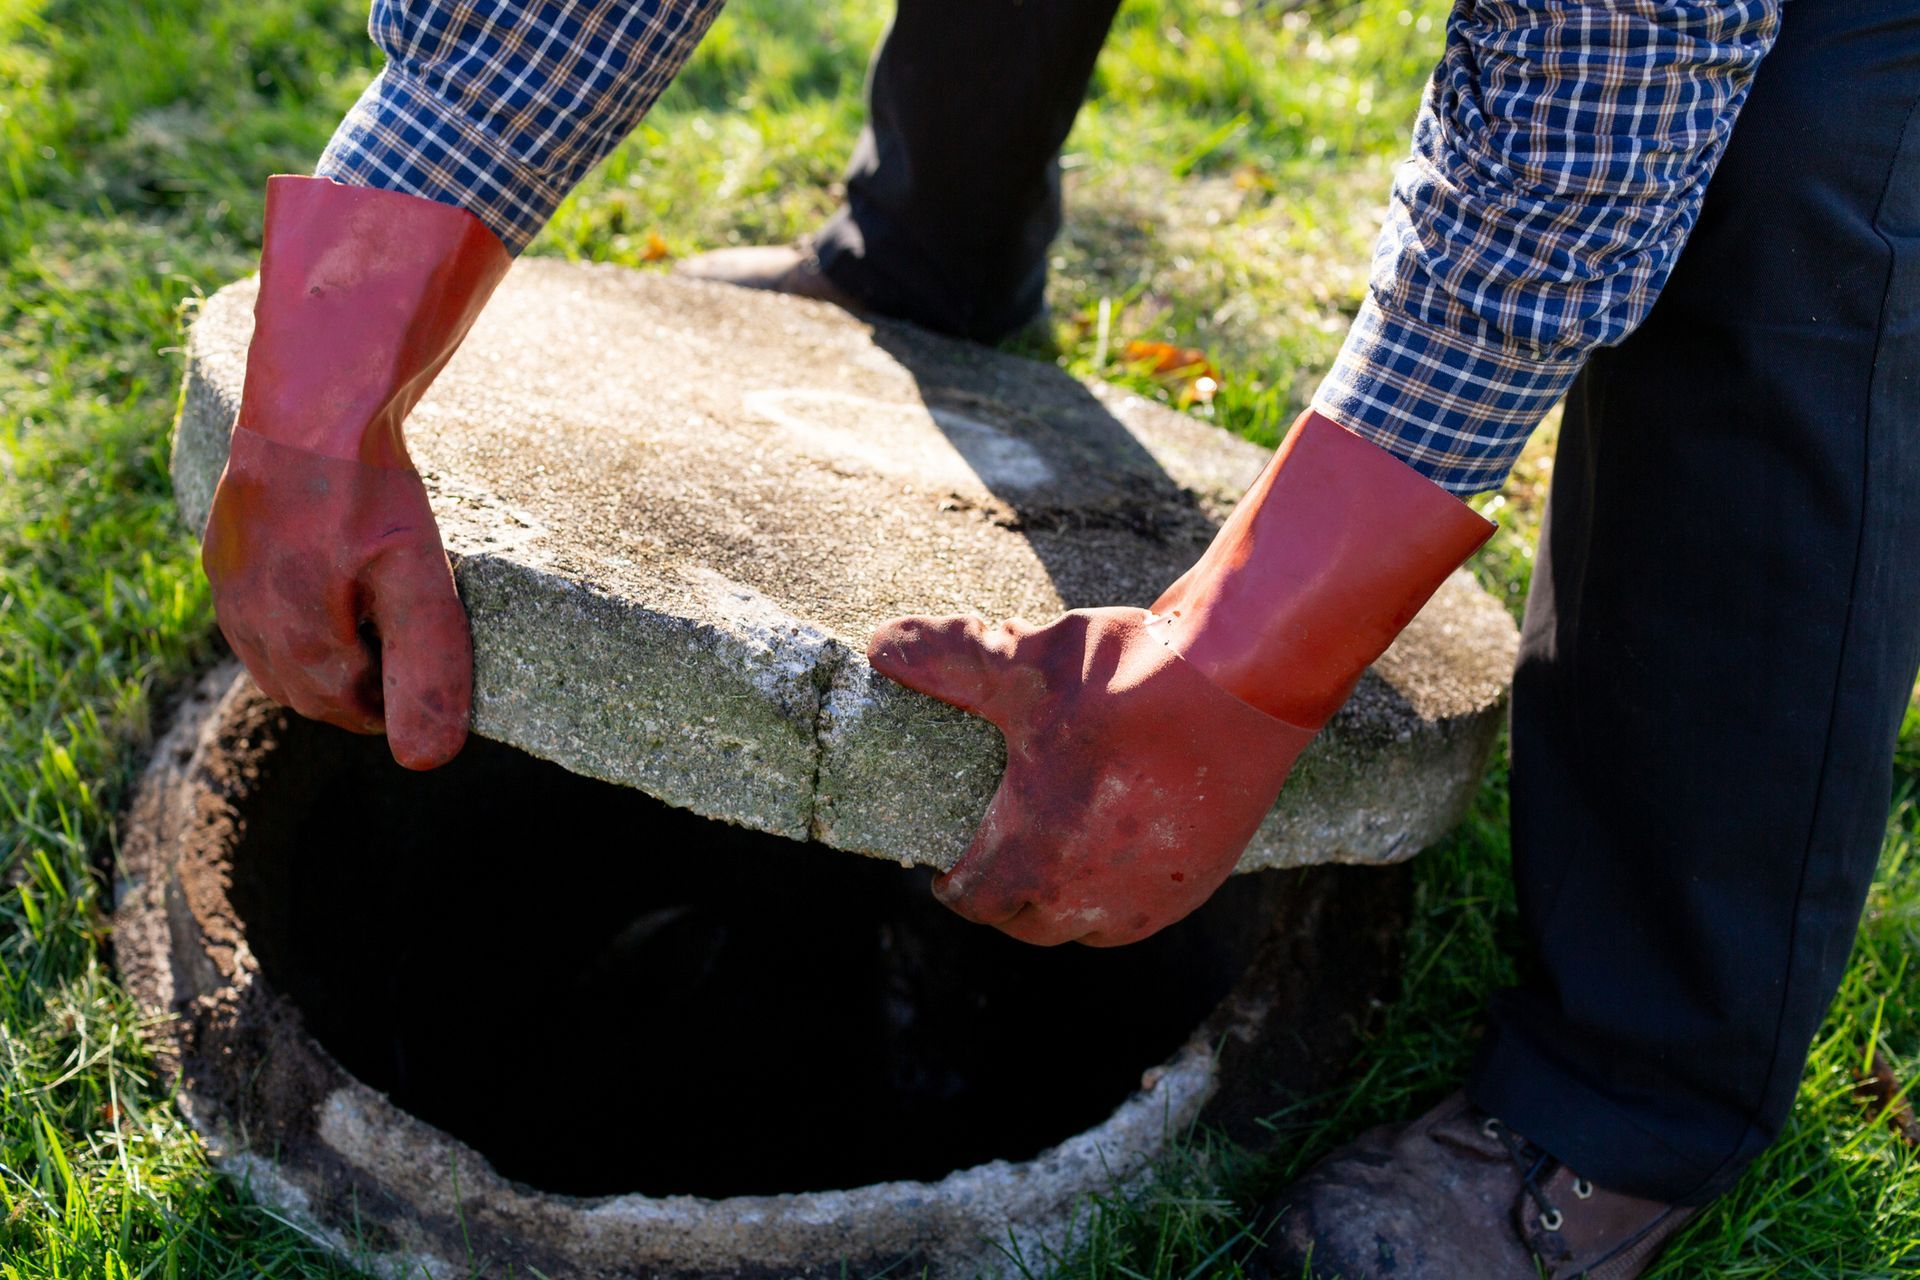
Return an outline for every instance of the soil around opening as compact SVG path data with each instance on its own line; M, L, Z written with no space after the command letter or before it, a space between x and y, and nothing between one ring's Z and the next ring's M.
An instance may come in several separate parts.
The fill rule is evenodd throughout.
M848 1187L899 1179L931 1180L990 1159L1022 1160L1102 1120L1188 1038L1246 969L1275 920L1290 872L1238 876L1199 913L1146 943L1118 950L1036 949L960 920L931 899L928 870L909 870L700 818L634 791L584 779L505 746L475 739L450 767L423 775L393 766L384 744L292 719L245 797L229 892L266 980L295 1003L313 1035L348 1071L485 1155L505 1177L560 1193L726 1196Z

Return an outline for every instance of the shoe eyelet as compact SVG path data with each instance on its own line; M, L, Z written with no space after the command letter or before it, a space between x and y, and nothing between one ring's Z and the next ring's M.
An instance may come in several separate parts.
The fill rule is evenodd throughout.
M1572 1182L1572 1189L1576 1197L1582 1200L1587 1200L1594 1194L1594 1186L1585 1179L1577 1178Z
M1496 1117L1490 1117L1483 1122L1481 1129L1482 1134L1487 1138L1497 1140L1501 1123Z
M1543 1230L1550 1232L1558 1232L1564 1223L1563 1214L1556 1208L1550 1212L1539 1215L1538 1221Z

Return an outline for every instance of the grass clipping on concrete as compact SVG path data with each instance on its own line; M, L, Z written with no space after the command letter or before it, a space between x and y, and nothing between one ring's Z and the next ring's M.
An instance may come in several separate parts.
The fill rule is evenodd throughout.
M0 1277L268 1277L354 1274L211 1169L148 1060L141 1021L109 971L104 921L118 807L165 698L215 647L192 538L172 518L164 460L180 369L177 341L196 299L253 268L265 174L307 171L333 124L377 66L356 0L0 0L0 858ZM1070 370L1124 382L1269 443L1302 405L1357 305L1387 179L1439 43L1444 8L1434 2L1248 6L1234 0L1126 4L1067 154L1070 221L1054 252L1054 335L1023 348ZM1660 1276L1885 1277L1920 1267L1920 1164L1899 1119L1871 1102L1920 1076L1920 804L1920 710L1907 716L1884 856L1845 982L1816 1044L1786 1137L1666 1255ZM859 122L862 69L887 7L850 0L735 0L688 71L634 137L570 199L532 251L647 266L710 246L793 238L824 216ZM1404 1116L1452 1086L1474 1048L1484 992L1507 979L1515 919L1507 876L1504 777L1496 768L1464 828L1421 860L1406 982L1338 1094L1274 1120L1284 1158L1258 1159L1197 1134L1140 1197L1088 1205L1088 1243L1072 1257L1020 1260L1033 1275L1163 1278L1235 1274L1262 1228L1261 1200L1330 1145L1369 1123ZM1495 507L1504 531L1476 563L1483 582L1518 608L1550 462L1545 432ZM1127 357L1136 342L1205 352L1216 388Z

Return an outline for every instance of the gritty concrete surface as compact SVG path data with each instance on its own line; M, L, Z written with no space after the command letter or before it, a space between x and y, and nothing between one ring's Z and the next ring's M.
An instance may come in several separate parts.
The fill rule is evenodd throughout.
M898 861L950 867L978 821L1003 766L1003 747L994 728L878 678L864 662L864 638L876 623L903 612L967 612L1041 620L1073 606L1148 603L1193 560L1267 455L1226 432L1108 387L1083 385L1054 367L899 327L863 323L823 304L609 267L531 260L518 263L465 345L414 414L409 439L430 488L475 630L477 731L597 778L637 787L702 814ZM1505 612L1461 573L1441 591L1304 757L1241 869L1325 861L1384 862L1412 855L1459 819L1494 737L1516 644ZM194 324L173 471L184 519L203 525L240 392L255 284L247 280L217 293Z
M1099 1123L1024 1161L991 1160L932 1181L899 1181L835 1190L708 1199L685 1195L565 1197L503 1178L476 1150L404 1111L351 1074L316 1041L261 961L276 950L239 905L237 866L271 879L275 860L314 855L286 815L301 790L325 782L327 754L305 735L230 662L201 679L159 741L122 825L113 932L116 964L152 1025L155 1056L217 1162L308 1234L376 1275L445 1277L527 1275L634 1280L927 1275L937 1280L1019 1273L1002 1250L1012 1244L1029 1260L1068 1246L1086 1223L1088 1196L1122 1193L1148 1175L1167 1142L1198 1119L1225 1124L1274 1111L1278 1086L1290 1101L1322 1091L1351 1061L1357 1028L1389 985L1404 911L1405 871L1329 867L1267 879L1257 904L1264 929L1244 976L1166 1063L1143 1065L1140 1088ZM687 1107L689 1099L638 1094L609 1098L620 1107ZM475 1053L514 1030L510 1020L475 1027ZM660 1053L700 1053L662 1026Z

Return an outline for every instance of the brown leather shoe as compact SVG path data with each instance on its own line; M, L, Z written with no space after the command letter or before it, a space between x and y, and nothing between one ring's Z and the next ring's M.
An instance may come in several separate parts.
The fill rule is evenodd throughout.
M1665 1243L1695 1211L1596 1188L1456 1093L1404 1129L1377 1128L1325 1158L1277 1201L1280 1212L1251 1271L1278 1280L1535 1280L1630 1280L1641 1275Z
M834 284L823 271L817 256L805 245L739 247L714 250L675 263L674 273L690 277L820 300L857 313L865 310L860 301Z

